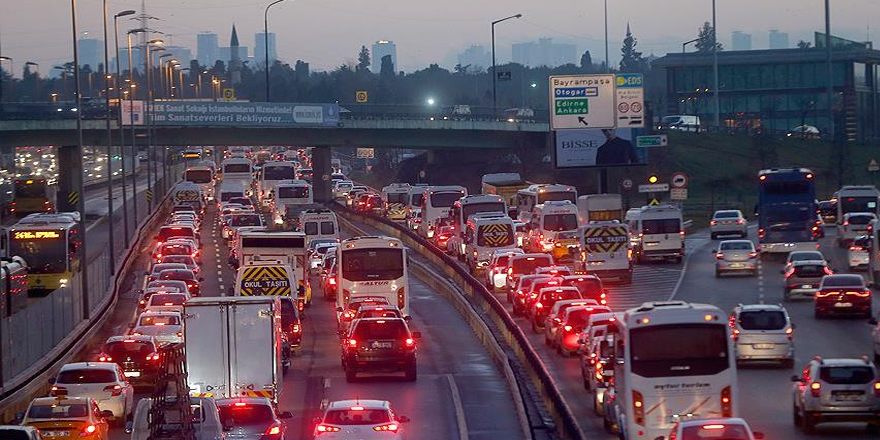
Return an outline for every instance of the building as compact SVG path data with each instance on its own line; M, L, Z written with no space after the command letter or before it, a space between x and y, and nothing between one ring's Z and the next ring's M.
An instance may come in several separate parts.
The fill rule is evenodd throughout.
M768 47L771 49L785 49L790 48L789 41L789 37L788 33L780 32L774 29L769 31L769 43Z
M241 55L239 41L235 25L233 25L231 34L228 63L230 78L230 82L233 87L241 82L242 54Z
M218 35L212 32L202 32L197 35L197 59L200 65L209 66L213 66L217 60L228 59L220 55Z
M537 41L521 43L516 43L512 45L512 61L529 67L539 67L543 66L554 67L571 63L575 65L578 61L575 44L553 43L552 38L541 38Z
M192 56L191 49L181 46L175 46L165 45L165 53L169 53L172 54L173 58L179 61L179 63L185 67L189 66L190 62L193 58Z
M465 66L470 66L468 70L471 71L480 71L485 69L491 65L491 52L487 51L482 45L473 45L458 55L457 60L460 65Z
M78 40L77 48L78 50L79 63L81 67L88 65L94 73L99 70L99 66L104 64L103 59L103 40L88 38L82 38Z
M872 49L868 44L854 42L834 37L833 42L833 100L830 112L826 92L828 73L825 50L821 48L805 49L777 49L742 51L722 51L718 53L720 109L722 125L729 127L747 127L775 131L787 131L804 124L815 126L825 135L831 136L835 134L848 140L868 141L880 137L880 57L880 51ZM713 70L713 54L687 53L671 53L653 62L653 68L664 70L666 83L664 88L665 114L687 114L699 116L704 124L714 121ZM816 33L816 43L824 45L824 34ZM832 113L835 133L830 133Z
M752 50L752 35L739 31L733 31L732 36L732 40L731 49L735 51L748 50Z
M381 70L381 61L384 56L390 56L392 61L393 69L395 72L399 67L396 50L396 44L388 40L380 40L373 43L371 53L371 69L373 73L379 73Z
M266 61L266 47L265 42L267 34L260 32L255 34L255 48L253 56L256 61L256 64L260 66L265 65ZM268 35L268 57L270 65L277 60L276 41L276 34L271 32Z

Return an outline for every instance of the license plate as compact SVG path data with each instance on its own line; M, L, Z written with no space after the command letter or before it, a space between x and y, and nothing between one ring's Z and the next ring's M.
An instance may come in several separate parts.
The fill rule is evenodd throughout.
M841 308L848 308L853 306L853 304L848 302L843 302L845 303L836 303L835 302L834 307Z
M141 376L141 372L134 371L128 372L130 371L125 371L127 372L124 372L125 377L139 377Z
M743 268L744 266L744 264L740 263L733 263L729 265L731 266L729 267L734 268Z
M806 285L801 285L801 288L806 289L812 288L812 285L804 284Z
M371 347L372 348L377 349L392 348L392 343L390 342L374 342L370 345Z
M761 350L772 349L774 345L772 344L753 344L753 348Z
M858 401L862 400L862 396L859 394L851 393L841 394L834 394L834 399L837 401Z
M53 437L68 437L70 433L69 431L43 431L41 432L44 438L45 437L50 438Z

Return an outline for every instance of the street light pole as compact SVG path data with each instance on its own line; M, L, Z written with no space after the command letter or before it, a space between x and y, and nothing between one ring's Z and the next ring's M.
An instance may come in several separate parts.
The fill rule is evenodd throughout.
M607 0L604 0L604 20L605 54L605 59L606 73L610 73L609 49L608 26L608 4Z
M108 230L109 250L110 254L109 265L111 274L115 273L115 261L116 257L115 248L113 189L113 175L112 158L113 154L111 121L112 113L110 106L110 84L111 75L109 74L108 23L107 14L108 16L107 0L102 0L103 12L102 17L103 21L104 49L104 81L106 114L105 123L107 140L106 153L107 197L109 224Z
M3 87L2 62L7 60L10 64L10 72L11 78L14 71L14 65L13 58L6 56L0 56L0 103L2 103L3 97Z
M713 37L713 77L714 87L713 85L714 93L714 112L715 126L720 128L720 112L719 89L718 57L717 27L716 14L716 0L712 0Z
M492 56L492 80L493 94L492 92L493 100L493 116L497 117L497 89L496 82L497 76L496 67L497 69L496 61L495 38L495 25L504 21L515 18L521 18L523 14L518 14L511 16L496 20L491 22L491 34Z
M834 111L833 106L833 68L832 59L831 36L830 11L830 0L825 0L825 37L827 72L827 78L828 76L826 94L830 133L832 137L832 142L836 140L835 131Z
M77 39L76 0L71 0L71 17L73 48L74 78L76 114L76 128L77 134L76 157L83 158L83 143L80 74ZM91 309L89 298L89 289L87 264L82 264L80 269L83 319L90 319ZM77 186L76 190L79 195L76 208L83 220L85 220L85 196L83 176L72 176ZM83 261L88 261L87 244L87 231L84 231L85 237L80 243L78 250L83 257ZM75 172L82 173L82 166L80 165Z
M270 102L270 76L269 72L270 66L269 62L268 35L268 10L273 6L286 0L275 0L266 7L264 15L264 37L265 57L265 61L266 97L266 102Z
M134 116L134 106L136 86L133 74L134 70L133 61L133 55L131 35L140 29L127 31L129 69L129 114L131 127L131 147L132 153L130 158L132 171L131 179L132 189L133 211L133 218L135 221L135 226L139 223L137 193L137 177L139 164Z
M118 18L135 14L135 10L126 10L114 15L114 39L116 59L116 75L114 84L114 88L116 92L118 104L117 110L120 150L120 163L122 190L123 212L124 242L126 249L129 244L130 232L129 225L126 181L125 150L125 143L124 130L122 122L123 111L122 107L123 95L120 83L121 74L120 67L120 60L118 34Z

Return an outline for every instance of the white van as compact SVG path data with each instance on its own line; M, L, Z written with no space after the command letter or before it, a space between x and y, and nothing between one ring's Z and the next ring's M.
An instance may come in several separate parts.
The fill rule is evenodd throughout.
M264 206L268 207L271 201L270 195L276 184L289 181L296 178L296 169L294 163L287 161L270 161L263 164L258 173L258 179L256 180L257 194L257 198Z
M503 198L499 195L485 194L474 194L463 197L454 203L451 210L451 215L453 228L453 234L448 243L448 247L452 250L452 255L463 261L466 257L464 238L464 233L468 219L473 215L480 213L500 213L507 216L507 206Z
M246 187L239 182L223 182L220 186L218 192L217 190L216 199L219 205L229 201L234 198L247 197Z
M423 184L416 184L418 185L411 186L407 203L407 212L406 217L407 227L416 232L421 221L421 207L424 196L424 190L427 186Z
M184 173L184 180L200 186L203 197L208 201L214 200L214 171L213 167L201 166L193 166L186 169Z
M490 261L495 251L517 248L513 220L503 212L488 212L471 215L468 219L463 238L465 249L464 255L469 267L474 271L486 268Z
M246 187L246 188L250 188L253 182L253 165L251 160L244 158L234 158L225 159L221 164L221 174L223 183L233 182L237 182Z
M384 210L386 217L390 220L397 222L404 222L406 219L407 207L411 186L407 183L393 183L382 188L382 197L384 204Z
M307 182L303 180L287 180L276 184L270 195L271 200L270 207L273 217L273 222L278 225L295 221L303 210L314 204L312 186Z
M615 220L622 221L623 207L622 198L620 194L590 194L577 197L577 203L579 219L580 224L584 225L592 221L611 221Z
M651 258L664 259L671 259L678 263L682 261L685 253L685 236L681 210L675 205L661 205L659 206L644 206L639 209L637 220L633 222L635 226L630 232L635 240L634 246L635 262L640 263Z
M433 237L438 221L442 218L450 216L453 204L461 198L467 196L467 189L462 186L430 186L424 189L420 215L421 220L418 226L418 234L429 239Z
M578 230L578 210L576 205L569 200L562 201L548 201L542 204L535 205L531 212L528 232L524 240L523 246L526 252L550 252L554 250L554 242L560 232L570 232Z
M694 132L700 132L701 126L700 118L698 116L690 115L670 115L662 118L658 126L658 130L674 130Z
M307 209L299 214L299 224L306 237L306 247L308 248L311 242L318 239L328 239L339 240L338 222L335 213L328 209Z
M633 268L632 261L632 246L630 240L629 229L626 224L614 220L612 221L593 221L580 227L579 232L581 255L581 269L587 273L596 275L602 280L615 279L624 284L631 284Z

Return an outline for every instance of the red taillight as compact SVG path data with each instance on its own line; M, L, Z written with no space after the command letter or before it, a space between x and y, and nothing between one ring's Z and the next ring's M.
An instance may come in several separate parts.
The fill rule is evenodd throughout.
M765 229L763 228L759 228L758 230L759 238L764 238L765 234Z
M641 393L637 391L633 390L632 393L633 406L635 421L636 424L643 426L645 425L645 417L643 397Z
M821 383L817 382L812 382L810 385L810 391L812 396L815 397L820 397L821 393Z
M717 225L718 222L715 220L711 220L710 223L711 226L713 226Z
M331 285L336 285L336 279L334 278L329 278L328 280L328 284Z
M405 341L405 346L409 348L415 346L415 340L412 338L406 338Z
M543 305L541 302L537 302L535 305L536 309L543 309L544 306Z
M721 260L725 259L724 258L724 254L720 252L717 252L715 255L716 259Z
M281 425L276 423L268 427L264 434L264 435L269 436L277 436L281 434Z
M744 224L744 219L738 219L737 222L737 224L741 225Z
M740 331L741 330L735 329L732 330L732 334L731 336L735 343L737 341Z
M815 293L815 298L821 298L828 297L834 295L838 295L841 293L838 291L827 291L821 290Z
M794 268L789 268L786 272L784 276L786 277L784 278L789 278L795 273ZM827 271L827 268L826 269Z
M849 221L847 220L848 221L844 221L843 225L845 226L849 226Z
M566 325L562 327L565 332L571 332L573 329L574 328L570 325Z
M81 438L82 437L90 436L93 434L97 432L97 426L89 424L83 427L80 433Z
M406 305L406 302L405 287L400 287L397 291L397 300L398 308L402 310L403 310Z
M115 397L116 396L120 396L122 393L122 386L118 385L108 385L102 390L111 392L111 395Z
M160 355L157 353L153 353L149 355L146 358L147 361L157 361L160 359Z
M875 382L874 385L874 395L880 397L880 382Z
M318 434L332 432L337 432L341 431L341 428L339 427L328 425L322 424L320 424L316 426L316 433Z
M833 273L831 269L829 267L825 266L823 268L825 275L832 275Z
M751 258L756 258L758 256L757 252L749 252L748 256Z
M102 354L98 357L99 362L112 362L112 357L108 355Z
M850 246L849 249L849 251L855 252L859 252L865 250L861 247L859 246Z
M358 344L357 340L353 339L349 339L348 342L348 347L352 348L356 348Z
M791 341L793 340L793 329L791 328L789 328L785 330L785 331L788 340Z
M863 298L866 298L871 296L871 291L868 289L861 291L848 291L847 290L846 295L852 295Z
M374 426L373 429L375 431L392 432L396 433L399 429L399 425L395 423L387 423L382 425Z
M292 327L292 332L295 333L299 333L301 330L301 328L299 324L294 324Z
M721 408L723 417L732 417L732 408L733 406L731 394L731 386L727 386L722 389L721 396Z

